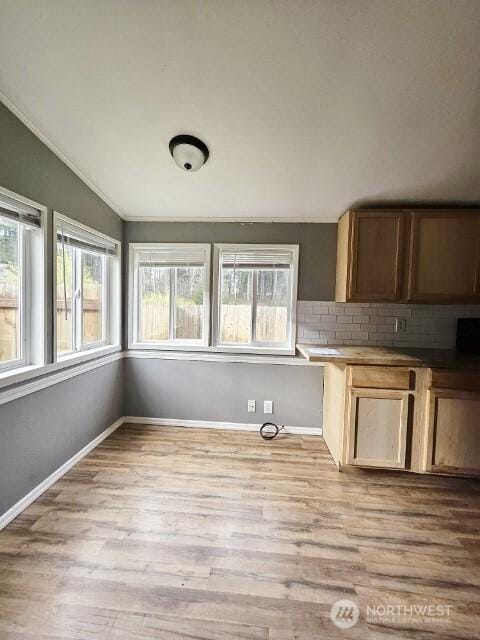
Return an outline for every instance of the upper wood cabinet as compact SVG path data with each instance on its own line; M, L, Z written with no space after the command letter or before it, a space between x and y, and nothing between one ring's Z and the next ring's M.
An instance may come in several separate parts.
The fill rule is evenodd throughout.
M403 263L405 216L403 212L365 211L350 211L343 216L339 223L337 249L337 268L336 301L396 301L402 298L402 271Z
M408 277L407 300L437 303L448 302L465 302L478 300L480 292L480 215L471 212L451 211L413 211L411 215L410 249Z
M347 212L340 220L338 231L336 301L455 303L480 301L480 212L456 210L363 210Z

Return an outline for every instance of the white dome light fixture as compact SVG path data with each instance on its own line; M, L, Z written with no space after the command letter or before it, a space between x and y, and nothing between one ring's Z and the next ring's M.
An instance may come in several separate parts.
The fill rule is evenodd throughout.
M193 172L199 170L206 162L209 156L209 151L206 145L199 139L190 135L182 134L174 137L170 140L169 145L170 152L178 167L187 172Z

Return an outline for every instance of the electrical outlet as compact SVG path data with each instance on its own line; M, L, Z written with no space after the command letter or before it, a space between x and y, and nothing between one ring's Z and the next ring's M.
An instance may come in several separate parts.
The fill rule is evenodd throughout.
M405 318L395 318L394 323L394 329L395 333L402 333L406 331L407 322Z
M264 413L267 414L273 414L273 401L271 400L265 400L264 403Z
M248 400L248 412L256 412L256 401L254 400Z

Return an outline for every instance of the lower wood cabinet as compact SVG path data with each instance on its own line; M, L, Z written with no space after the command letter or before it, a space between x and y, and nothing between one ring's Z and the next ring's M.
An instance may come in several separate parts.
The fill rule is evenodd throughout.
M413 368L396 366L370 366L326 363L325 370L323 437L338 469L353 467L371 467L387 469L401 469L418 473L433 473L471 476L480 475L480 372L476 370Z
M475 475L480 474L480 393L475 392L461 391L454 389L431 389L428 393L427 424L427 435L425 469L430 472L456 474Z
M349 394L347 454L347 464L370 467L405 468L407 432L409 421L409 393L395 390L361 389L351 389Z

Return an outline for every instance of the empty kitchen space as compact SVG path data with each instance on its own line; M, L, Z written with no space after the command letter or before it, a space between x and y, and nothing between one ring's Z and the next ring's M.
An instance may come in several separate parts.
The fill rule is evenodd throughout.
M3 0L0 13L0 640L315 640L349 638L361 640L469 640L480 637L480 210L478 94L480 4L475 0L287 0L271 1L111 0Z

